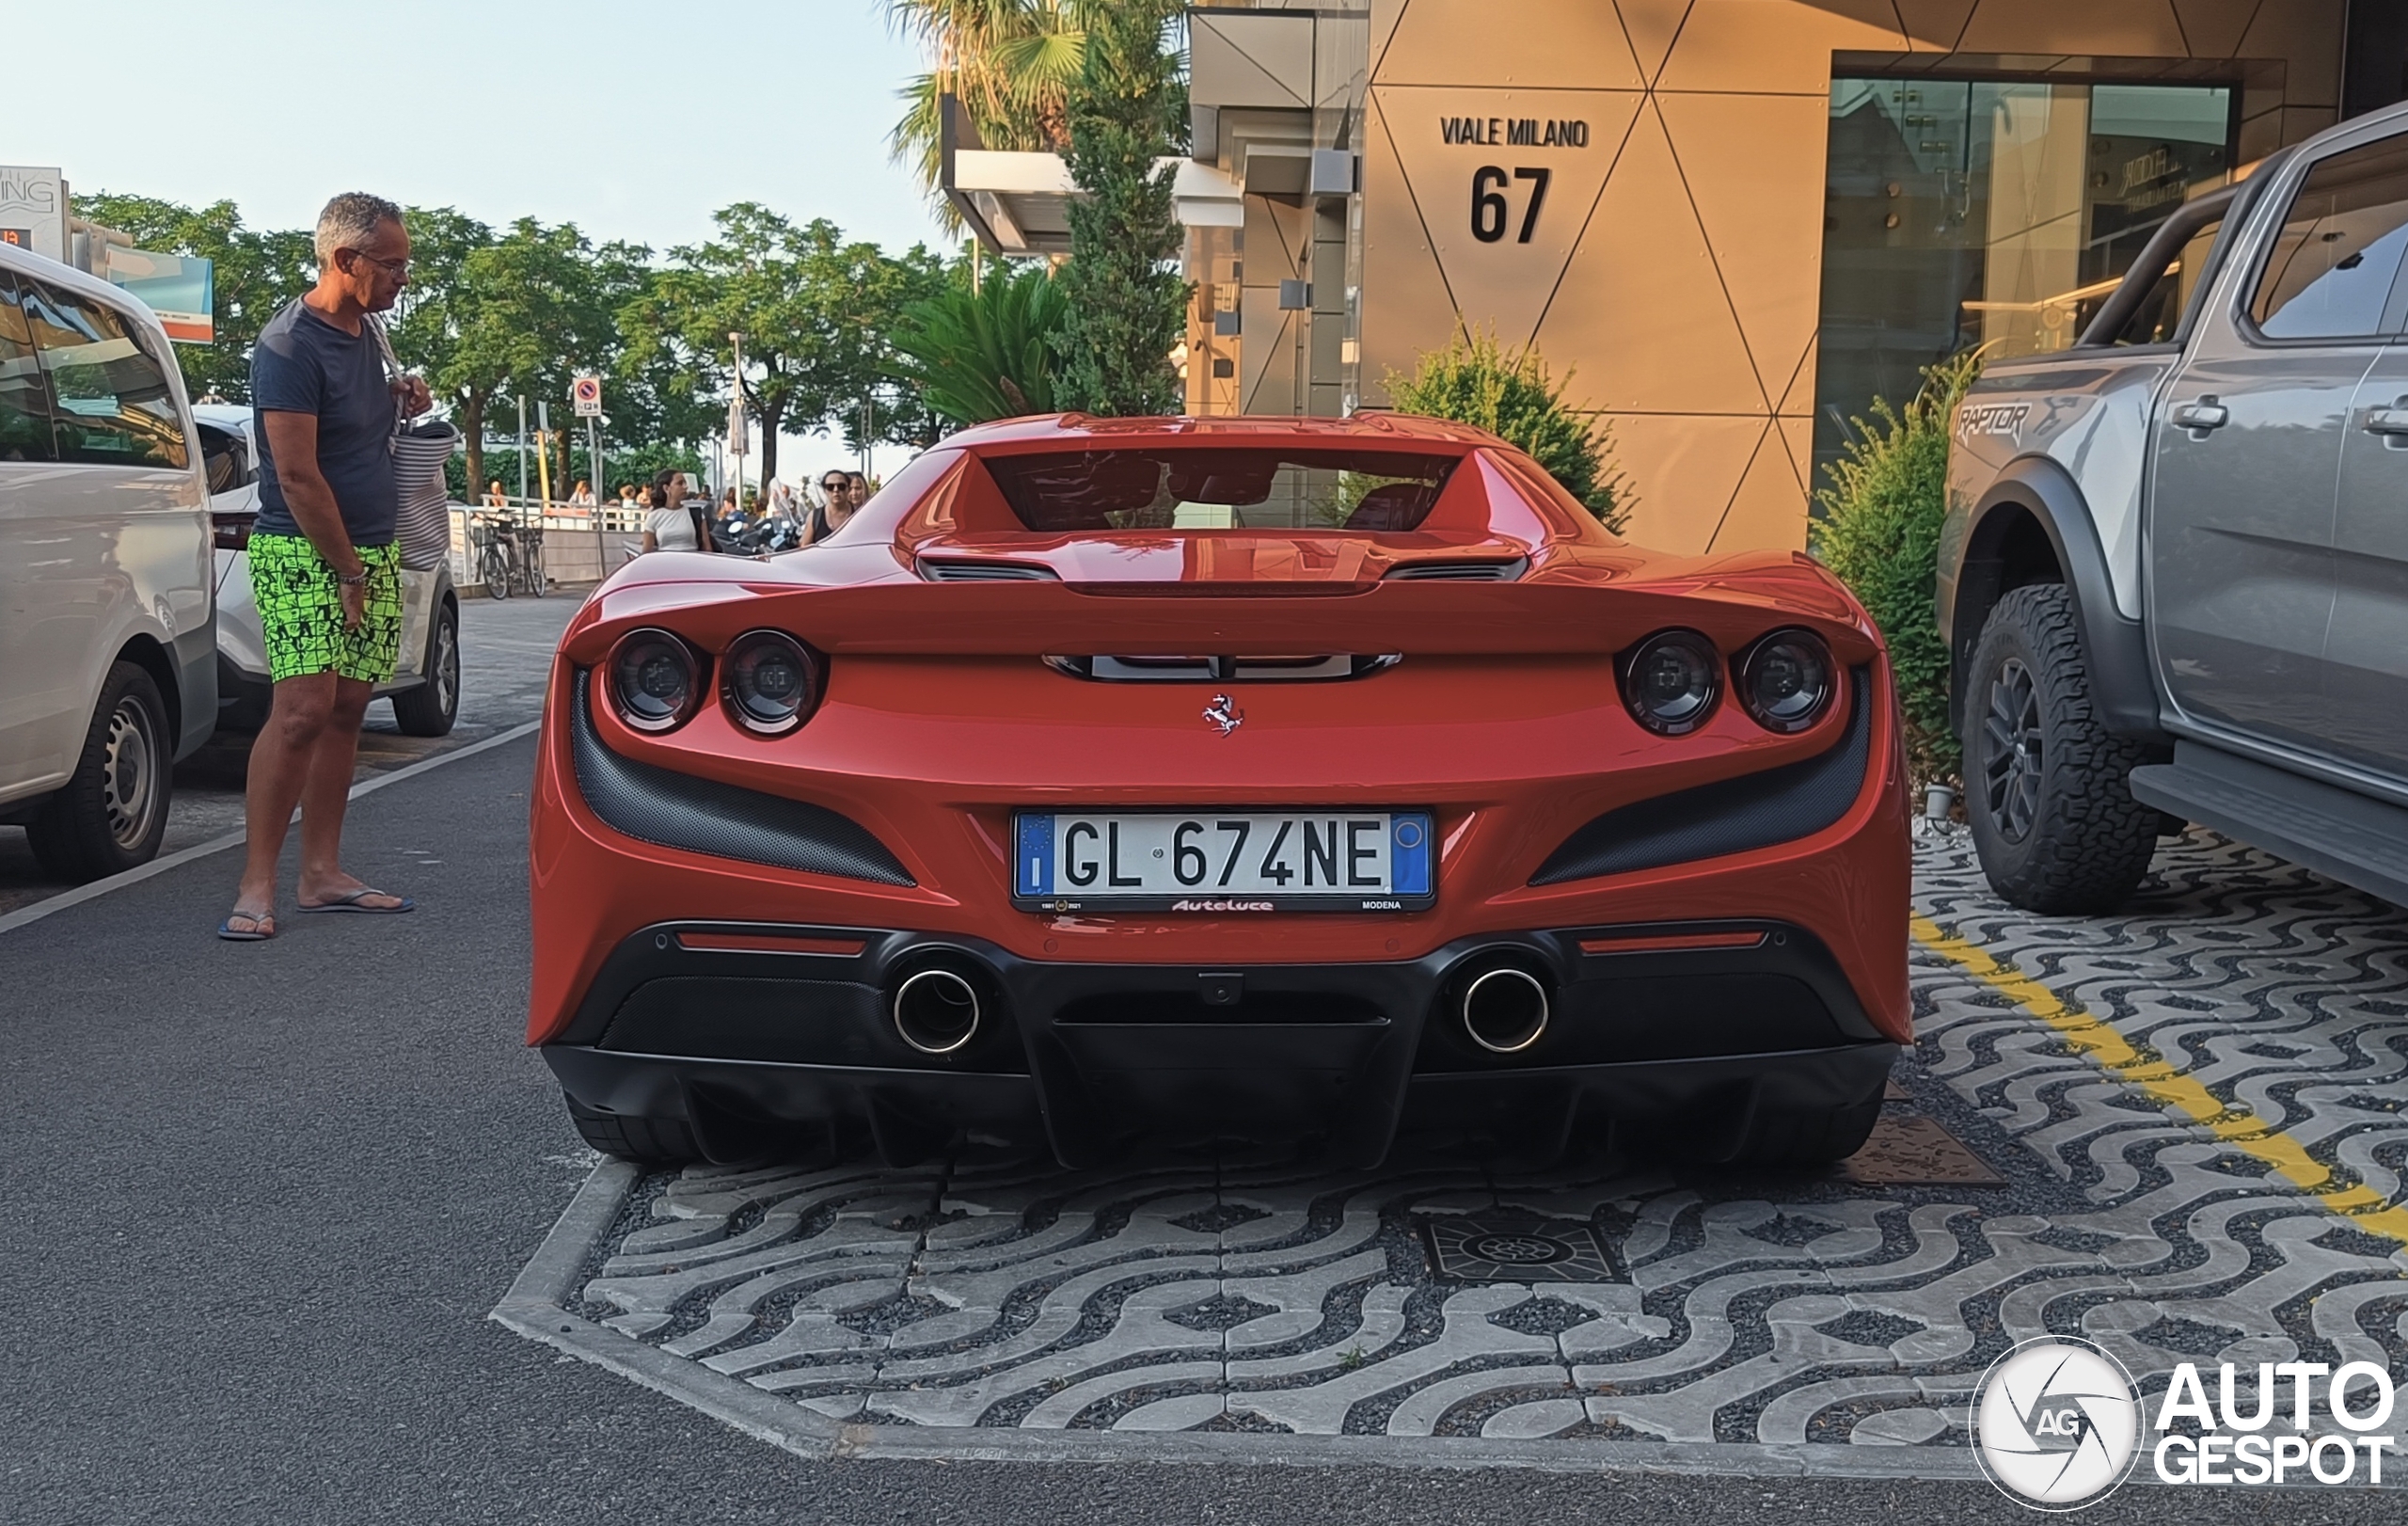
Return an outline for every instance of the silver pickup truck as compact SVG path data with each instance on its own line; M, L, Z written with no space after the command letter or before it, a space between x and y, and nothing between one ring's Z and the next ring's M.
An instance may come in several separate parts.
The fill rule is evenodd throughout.
M2159 834L2194 820L2408 905L2408 107L2353 119L2263 162L2242 183L2188 202L2170 217L2068 351L1992 363L1955 411L1937 612L1952 658L1952 717L1963 740L1967 818L1990 883L2014 904L2051 913L2106 910L2146 873Z

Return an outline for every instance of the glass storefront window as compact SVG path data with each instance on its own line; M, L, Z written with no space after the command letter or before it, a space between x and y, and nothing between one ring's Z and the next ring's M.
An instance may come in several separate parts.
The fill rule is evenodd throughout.
M1921 368L1976 344L1997 357L2045 353L2070 345L2162 221L2188 198L2226 183L2232 166L2235 92L2223 86L2086 85L2024 81L1851 78L1834 80L1830 98L1815 434L1816 462L1830 461L1877 395L1902 403L1916 388Z

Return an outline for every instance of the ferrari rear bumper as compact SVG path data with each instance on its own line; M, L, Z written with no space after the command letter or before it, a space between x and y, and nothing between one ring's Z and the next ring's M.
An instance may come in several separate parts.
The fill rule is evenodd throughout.
M980 940L894 930L721 922L658 922L620 942L545 1057L573 1100L604 1112L686 1119L711 1157L730 1161L803 1142L814 1133L864 1128L890 1162L915 1160L966 1132L1046 1144L1067 1167L1102 1164L1142 1141L1173 1146L1318 1140L1337 1164L1376 1165L1400 1129L1456 1131L1552 1151L1574 1134L1610 1126L1630 1143L1675 1127L1687 1157L1722 1159L1739 1150L1759 1109L1844 1108L1877 1093L1897 1049L1871 1023L1833 956L1805 929L1771 920L1729 920L1534 930L1457 940L1418 960L1354 963L1176 965L1028 961ZM915 975L958 977L976 1010L966 1038L941 1053L896 1013L896 995ZM1478 978L1498 970L1530 1004L1536 1033L1475 1036L1465 1006Z

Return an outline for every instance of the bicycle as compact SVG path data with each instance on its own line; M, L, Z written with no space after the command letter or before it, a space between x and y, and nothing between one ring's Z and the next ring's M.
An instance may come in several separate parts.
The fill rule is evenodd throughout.
M471 526L472 543L476 552L478 575L489 597L505 599L521 591L538 598L546 596L547 580L544 569L542 531L539 526L522 525L497 516L480 517Z

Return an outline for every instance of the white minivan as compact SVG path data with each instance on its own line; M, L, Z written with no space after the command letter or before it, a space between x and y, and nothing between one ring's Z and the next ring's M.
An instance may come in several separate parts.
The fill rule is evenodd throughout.
M209 487L180 369L157 318L128 294L49 259L0 243L0 823L23 825L45 871L79 882L133 867L154 857L166 830L174 762L205 743L217 722L216 657Z

